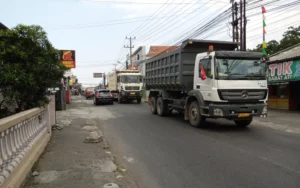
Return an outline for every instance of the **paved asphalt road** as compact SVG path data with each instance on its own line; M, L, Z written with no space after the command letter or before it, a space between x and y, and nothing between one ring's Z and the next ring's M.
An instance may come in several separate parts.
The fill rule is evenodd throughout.
M127 171L140 188L261 188L300 188L300 135L296 134L279 131L256 124L251 125L249 128L237 128L232 122L225 120L213 120L209 121L209 128L201 129L197 129L192 127L178 115L171 117L161 117L151 114L150 110L146 104L121 104L115 103L115 105L109 105L97 106L100 108L105 108L113 114L115 118L99 122L102 126L105 135L110 143L112 150L118 154L122 159Z

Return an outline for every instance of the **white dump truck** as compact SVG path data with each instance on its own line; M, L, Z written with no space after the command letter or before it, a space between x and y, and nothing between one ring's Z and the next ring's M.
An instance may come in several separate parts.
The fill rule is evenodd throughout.
M137 70L120 70L108 74L108 88L111 92L116 100L120 103L127 101L131 102L132 101L136 99L137 103L141 103L142 93L142 86L143 86L141 73Z
M266 76L266 70L265 59L262 53L252 52L236 51L238 44L232 42L193 40L188 40L183 42L179 48L171 52L162 54L147 60L145 81L147 90L150 90L148 102L151 108L152 113L165 116L174 110L178 111L184 114L185 120L189 120L191 125L197 127L205 125L206 118L225 118L233 121L239 126L247 126L251 123L253 116L267 117L267 106L266 101L268 97L268 92Z

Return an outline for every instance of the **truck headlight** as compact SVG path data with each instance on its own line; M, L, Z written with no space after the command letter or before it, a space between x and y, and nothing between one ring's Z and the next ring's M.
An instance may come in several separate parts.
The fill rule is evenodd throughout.
M215 108L214 111L214 115L217 116L224 116L223 111L223 110L219 108Z
M267 106L265 106L262 111L263 116L264 115L267 114Z

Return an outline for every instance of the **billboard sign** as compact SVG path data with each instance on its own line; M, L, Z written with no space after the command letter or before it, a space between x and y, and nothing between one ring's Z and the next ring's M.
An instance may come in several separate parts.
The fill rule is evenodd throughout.
M103 73L93 73L93 77L96 78L102 78L103 77Z
M68 68L76 68L75 54L75 50L60 50L60 60L63 65Z
M268 73L267 71L268 82L276 82L289 81L300 80L300 60L292 60L294 61L290 61L281 63L277 63L268 65Z

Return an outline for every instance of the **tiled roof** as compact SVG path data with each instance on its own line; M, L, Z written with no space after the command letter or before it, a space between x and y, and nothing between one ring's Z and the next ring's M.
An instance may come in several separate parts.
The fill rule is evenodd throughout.
M295 57L299 57L300 55L300 43L291 47L281 51L274 54L270 57L270 61L277 61L291 58Z
M145 56L148 57L153 57L160 54L165 53L167 53L174 50L180 48L177 46L150 46L150 48L149 53Z
M4 29L8 29L5 25L0 22L0 30Z

